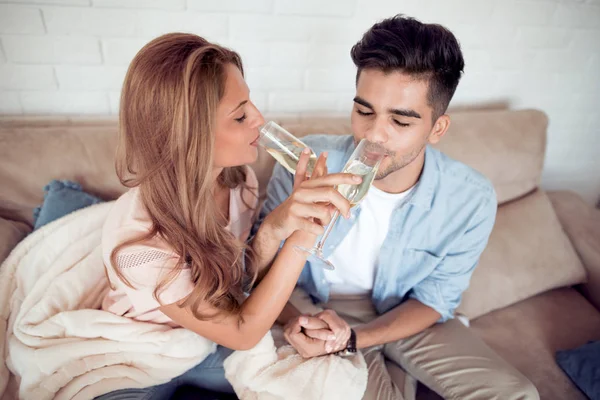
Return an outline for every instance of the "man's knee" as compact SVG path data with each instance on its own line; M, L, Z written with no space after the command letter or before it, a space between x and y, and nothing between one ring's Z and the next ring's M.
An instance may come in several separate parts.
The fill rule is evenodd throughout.
M530 380L525 377L521 375L518 380L516 387L515 394L515 400L539 400L540 398L538 391L534 384Z
M540 397L536 387L531 381L515 369L505 369L503 368L495 372L493 376L489 376L490 380L489 386L485 385L490 389L490 394L504 399L517 400L539 400Z
M538 391L531 381L517 371L509 371L502 369L494 371L489 375L485 375L473 376L467 380L462 380L458 382L451 379L446 380L445 384L436 386L431 388L444 398L455 400L461 400L466 398L479 399L532 400L539 400L540 398Z

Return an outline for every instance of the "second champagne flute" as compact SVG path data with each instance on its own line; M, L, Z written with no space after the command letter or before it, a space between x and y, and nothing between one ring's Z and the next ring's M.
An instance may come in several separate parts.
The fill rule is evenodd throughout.
M337 190L350 202L351 208L360 203L366 195L376 175L380 164L385 155L379 146L373 144L365 139L362 139L348 160L342 172L357 175L362 177L362 182L356 185L343 184L338 186ZM329 261L325 259L322 251L327 238L340 215L339 210L336 210L317 245L310 250L296 245L297 249L309 253L308 261L320 263L324 268L331 270L335 269L334 265Z

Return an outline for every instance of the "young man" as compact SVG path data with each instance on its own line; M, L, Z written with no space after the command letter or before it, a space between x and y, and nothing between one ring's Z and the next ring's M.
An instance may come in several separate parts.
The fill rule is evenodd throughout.
M359 139L366 138L386 154L369 193L361 204L353 208L349 218L340 218L326 242L324 254L335 266L335 271L325 271L319 263L307 263L298 284L315 303L328 310L315 316L303 315L293 306L286 307L279 320L286 325L286 338L303 355L308 357L357 348L362 351L369 367L369 382L365 398L393 399L414 397L414 380L407 378L403 387L392 384L384 360L392 361L445 398L462 399L535 399L539 397L535 388L525 377L501 359L453 316L494 225L497 205L495 192L490 182L477 172L428 146L440 141L450 125L450 117L445 113L463 72L464 62L459 44L452 33L440 25L424 24L412 18L397 16L375 24L352 49L351 56L357 68L356 93L352 115L353 136L311 136L303 139L317 154L328 152L327 165L329 173L341 171ZM262 214L266 215L293 193L293 176L277 164L269 185ZM336 339L321 336L321 325L329 327L336 335Z

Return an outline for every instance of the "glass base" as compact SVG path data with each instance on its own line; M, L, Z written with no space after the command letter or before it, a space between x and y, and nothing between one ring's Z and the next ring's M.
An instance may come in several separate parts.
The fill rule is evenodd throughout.
M309 249L299 246L294 246L295 249L303 252L309 254L307 261L321 265L324 269L331 270L336 270L333 264L324 258L322 251L316 247Z

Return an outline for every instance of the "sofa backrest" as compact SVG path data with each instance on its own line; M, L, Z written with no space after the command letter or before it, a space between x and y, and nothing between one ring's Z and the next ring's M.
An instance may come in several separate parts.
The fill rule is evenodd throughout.
M33 219L33 209L43 201L43 188L51 179L66 179L78 181L84 189L105 199L114 199L125 190L120 184L114 171L114 157L116 142L117 122L113 119L106 120L30 119L25 118L17 120L0 120L0 185L3 189L0 193L0 217L7 219L24 222L32 226Z
M96 119L42 118L23 117L16 119L0 118L0 217L32 224L32 210L43 201L43 188L51 179L67 179L79 181L85 190L106 199L114 199L126 189L119 183L114 171L114 155L116 143L117 121L113 119ZM501 203L517 198L535 189L539 184L543 162L546 136L547 118L542 112L534 110L518 111L493 111L459 112L451 114L452 122L449 132L439 145L440 149L449 155L475 168L492 180ZM313 118L309 119L289 119L275 120L299 137L313 133L347 134L351 132L349 120L332 118ZM263 194L274 164L273 159L261 149L258 161L252 165L258 176Z

